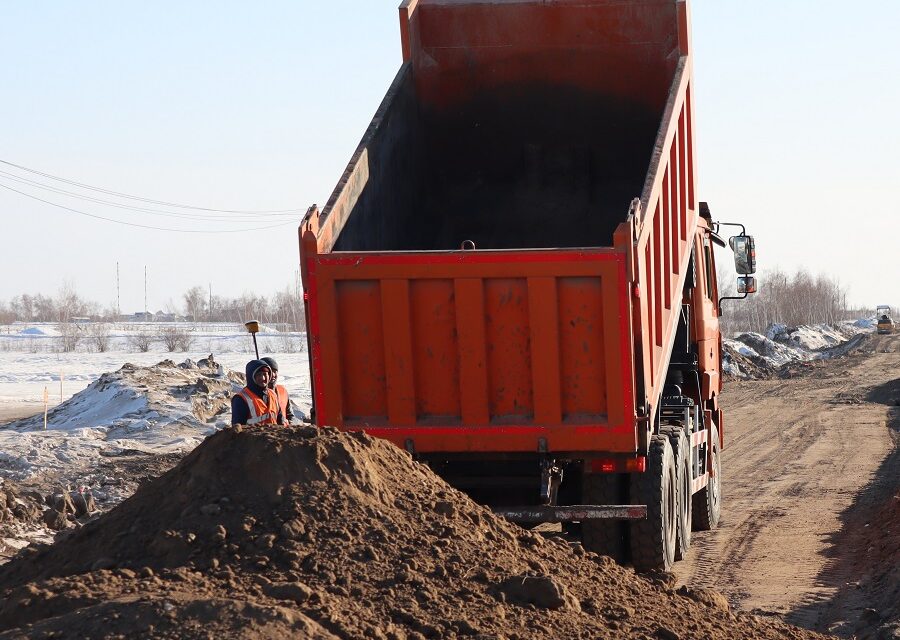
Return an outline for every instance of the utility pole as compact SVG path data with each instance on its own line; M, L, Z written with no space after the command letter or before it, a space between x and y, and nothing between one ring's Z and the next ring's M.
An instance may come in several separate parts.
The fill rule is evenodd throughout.
M147 320L148 305L147 304L147 266L145 265L144 273L145 277L144 288L145 289L144 294L144 320Z
M211 322L212 302L212 292L211 283L209 283L209 299L207 317L207 322Z
M120 302L120 278L119 263L117 260L116 267L116 279L117 295L116 320L118 320L121 315Z

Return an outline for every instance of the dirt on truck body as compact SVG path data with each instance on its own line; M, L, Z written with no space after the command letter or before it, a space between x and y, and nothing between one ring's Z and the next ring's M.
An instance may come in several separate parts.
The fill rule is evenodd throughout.
M590 549L632 561L637 567L667 569L687 552L691 528L714 528L719 515L719 452L725 439L725 421L717 401L721 386L721 347L713 243L723 244L708 208L696 195L692 69L687 3L681 0L520 2L422 0L401 6L403 64L325 209L311 208L301 226L301 256L308 320L315 423L382 436L427 463L449 482L514 520L564 522ZM752 239L742 232L734 245L746 276L755 270Z

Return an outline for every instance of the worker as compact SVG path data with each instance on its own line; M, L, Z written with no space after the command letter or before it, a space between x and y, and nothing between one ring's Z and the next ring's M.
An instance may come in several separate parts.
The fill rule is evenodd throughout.
M278 376L278 365L274 358L268 357L264 357L260 360L268 364L273 373L269 384L269 388L276 393L280 412L284 419L283 424L291 424L294 418L287 390L283 385L277 384Z
M246 364L246 386L232 398L232 425L240 424L251 425L270 425L279 424L281 414L276 393L268 388L273 376L272 370L268 364L260 360L252 360Z

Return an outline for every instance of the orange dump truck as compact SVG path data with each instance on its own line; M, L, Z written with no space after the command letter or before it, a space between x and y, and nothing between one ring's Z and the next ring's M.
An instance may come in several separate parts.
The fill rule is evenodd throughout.
M310 207L299 229L316 423L390 439L455 485L515 521L559 521L588 548L630 561L639 569L667 568L687 551L691 528L715 527L719 512L719 453L725 428L719 406L721 345L712 243L722 243L705 203L697 201L691 53L687 4L677 0L409 0L400 7L403 63L325 208ZM740 274L752 274L753 240L743 232L732 241ZM745 294L756 286L750 276L740 279Z

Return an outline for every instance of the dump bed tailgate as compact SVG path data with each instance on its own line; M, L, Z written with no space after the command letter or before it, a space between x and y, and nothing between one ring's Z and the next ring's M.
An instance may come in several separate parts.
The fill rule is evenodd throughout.
M304 241L313 382L318 424L365 431L417 452L635 452L637 445L634 404L631 322L628 301L625 254L612 249L357 253L316 253L314 236L310 231Z

